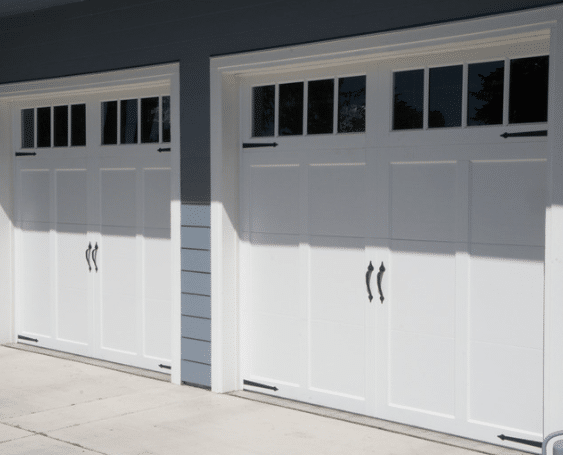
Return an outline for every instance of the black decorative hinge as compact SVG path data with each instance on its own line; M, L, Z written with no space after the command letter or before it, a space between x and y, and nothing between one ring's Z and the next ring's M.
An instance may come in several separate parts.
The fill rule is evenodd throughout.
M161 368L170 369L171 369L171 366L162 364L157 365Z
M16 158L18 156L36 156L36 152L16 152L15 154Z
M519 443L541 448L544 444L541 442L524 439L516 438L508 436L506 436L503 434L496 436L499 438L504 441L505 440Z
M274 147L278 146L278 144L274 142L272 143L243 143L242 146L244 148L249 148L268 147Z
M248 385L272 390L277 391L278 389L277 387L271 386L246 380L243 380L244 385Z
M20 339L28 341L32 341L37 343L38 341L39 340L28 337L20 335L18 335L18 339Z
M506 139L506 138L511 137L521 137L542 136L547 136L548 131L546 130L539 130L537 131L522 132L514 133L508 133L506 132L500 135L502 137Z
M170 152L171 150L171 148L160 148L157 150L160 154L160 152Z

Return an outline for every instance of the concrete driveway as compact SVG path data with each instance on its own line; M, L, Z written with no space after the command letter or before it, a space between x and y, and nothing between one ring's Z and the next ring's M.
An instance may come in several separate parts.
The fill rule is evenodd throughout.
M199 388L172 385L171 383L60 358L0 346L0 455L71 455L80 454L133 455L218 454L225 455L356 454L399 455L403 454L446 455L473 455L478 452L353 423L228 395L220 395ZM518 453L501 449L500 453Z

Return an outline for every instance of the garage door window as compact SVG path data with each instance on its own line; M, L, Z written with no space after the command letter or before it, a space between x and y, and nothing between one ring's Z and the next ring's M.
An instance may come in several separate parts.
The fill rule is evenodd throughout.
M468 88L467 111L467 126L482 125L489 125L502 124L503 116L504 72L504 61L477 63L468 65Z
M170 96L152 97L147 98L106 101L101 103L101 145L117 145L119 140L120 145L143 143L163 143L170 142L171 133L170 128Z
M86 115L85 104L75 104L23 109L21 112L21 147L25 149L32 148L66 147L71 146L86 146Z
M257 86L252 88L252 137L263 137L303 135L305 127L308 135L343 133L365 133L366 95L366 77L362 75L349 77L324 79L305 82L294 82L275 85Z

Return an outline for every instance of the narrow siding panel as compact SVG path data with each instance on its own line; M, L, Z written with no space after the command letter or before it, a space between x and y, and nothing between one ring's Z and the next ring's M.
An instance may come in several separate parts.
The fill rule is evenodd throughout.
M210 364L211 346L210 342L194 340L186 338L182 338L182 360L189 360L201 363Z
M182 270L190 271L203 272L210 273L210 251L193 250L187 249L182 249L181 253L182 265Z
M210 227L210 205L193 205L183 204L181 211L181 224L184 226L195 226Z
M181 380L189 383L201 385L209 387L211 386L211 369L210 365L206 365L183 360L182 363Z
M206 296L193 295L187 294L182 294L182 315L201 317L207 318L211 318L211 298Z
M182 227L181 232L181 243L182 248L203 249L210 250L210 229L205 227Z
M205 295L210 296L211 288L211 274L202 273L188 272L182 271L182 286L182 292L187 292L197 294L201 294Z
M182 316L182 336L185 337L205 341L211 341L211 320L209 319L197 318L189 316Z

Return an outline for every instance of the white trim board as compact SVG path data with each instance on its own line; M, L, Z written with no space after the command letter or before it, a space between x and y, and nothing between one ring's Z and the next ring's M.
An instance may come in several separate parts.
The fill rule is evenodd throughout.
M2 85L0 89L0 108L22 100L52 97L58 93L71 94L97 93L130 88L138 89L144 87L169 86L171 97L171 123L172 135L170 144L171 148L172 175L171 182L171 243L173 258L171 266L172 272L172 324L170 328L172 361L171 382L175 384L181 384L181 214L180 183L180 98L179 63L116 71ZM3 153L1 157L0 169L8 169L11 179L15 171L13 155L14 148L8 142L12 136L10 122L0 123L0 137ZM10 314L10 328L0 326L0 339L4 342L16 342L14 315L15 311L13 293L3 292L0 306L3 314ZM13 224L10 217L10 229L2 229L1 242L9 238L13 245ZM13 267L14 255L12 246L9 269L13 278ZM13 206L13 191L10 184L11 203ZM5 269L3 262L0 267Z
M233 275L239 274L238 196L239 187L238 162L241 135L240 124L240 81L246 76L308 69L353 63L376 59L433 53L473 47L484 47L507 43L550 39L550 76L549 139L550 155L548 175L549 195L546 224L544 367L544 434L563 429L563 359L560 354L563 343L563 331L557 329L563 319L563 282L556 278L563 275L563 238L555 234L563 231L563 201L563 181L563 128L560 113L563 108L563 82L559 76L563 70L563 4L482 18L391 32L303 45L212 58L210 62L211 146L211 184L212 338L212 390L221 393L240 390L239 365L237 346L239 338L238 311L239 289L231 283Z

